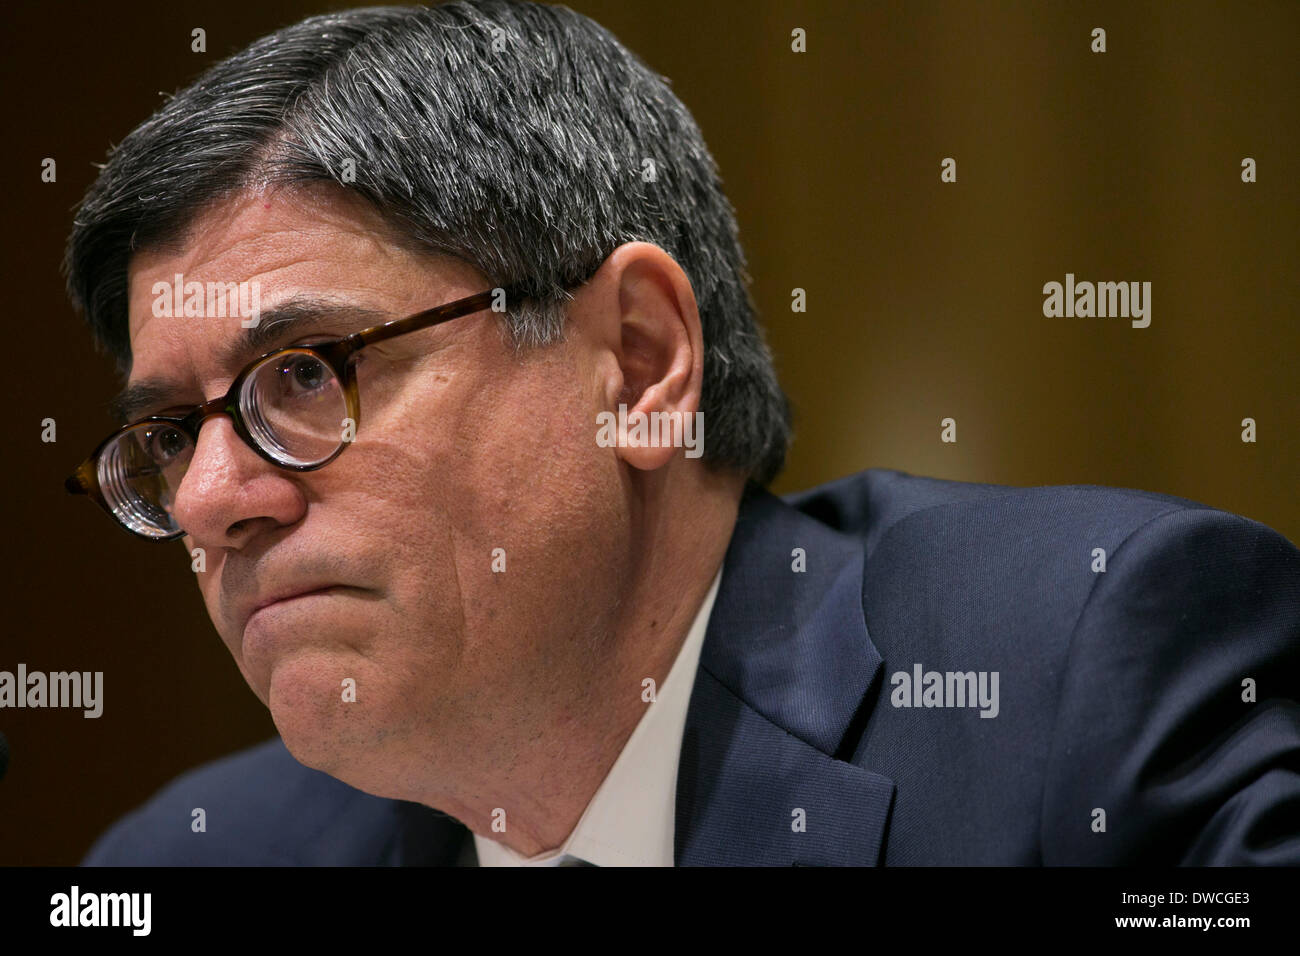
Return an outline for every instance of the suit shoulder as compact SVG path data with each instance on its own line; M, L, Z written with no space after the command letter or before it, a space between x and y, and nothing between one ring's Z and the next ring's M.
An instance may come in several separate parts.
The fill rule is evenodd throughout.
M386 806L394 803L364 793L297 762L278 738L192 769L169 783L141 806L118 821L100 837L84 859L82 865L262 865L343 862L335 858L356 850L356 841L376 838L375 829L383 825ZM332 825L346 815L348 823L347 833L341 836Z
M1163 514L1186 509L1217 510L1187 498L1136 489L1084 484L1022 487L931 478L890 469L870 469L812 489L786 496L786 502L835 529L864 537L868 558L886 535L913 519L926 515L932 521L941 521L949 528L969 520L971 527L992 530L995 519L1000 535L1016 535L1023 541L1025 533L1046 530L1049 535L1072 535L1074 528L1127 532Z

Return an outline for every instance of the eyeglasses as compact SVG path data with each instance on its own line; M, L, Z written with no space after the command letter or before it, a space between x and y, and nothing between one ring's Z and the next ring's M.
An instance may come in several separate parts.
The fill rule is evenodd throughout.
M316 470L336 459L355 438L360 412L355 359L365 347L490 308L503 312L507 303L525 298L517 288L497 288L339 338L278 349L258 357L237 375L227 393L178 415L156 415L125 425L108 436L64 483L68 493L89 495L128 531L152 541L170 541L185 534L172 517L174 498L194 453L200 427L213 416L229 415L236 434L262 458L281 468L301 472Z

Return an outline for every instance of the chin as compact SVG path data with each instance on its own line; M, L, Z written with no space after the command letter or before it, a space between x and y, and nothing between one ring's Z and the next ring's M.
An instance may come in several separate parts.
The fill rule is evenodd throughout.
M376 735L359 733L360 727L345 728L338 735L330 727L304 720L301 713L280 715L273 712L274 720L288 751L303 766L322 772L360 791L385 798L401 798L392 788L393 777L387 751L375 743Z
M298 654L273 662L265 699L275 725L291 754L306 766L332 773L337 766L355 761L357 756L373 749L377 739L385 735L382 730L376 732L371 725L380 687L362 673L365 662L355 655L336 653ZM344 687L345 678L355 682L355 688ZM345 694L356 699L345 701Z

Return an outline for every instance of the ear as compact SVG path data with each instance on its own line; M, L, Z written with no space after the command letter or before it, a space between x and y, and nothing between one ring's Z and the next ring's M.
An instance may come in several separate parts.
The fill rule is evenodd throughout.
M604 345L612 356L604 392L606 407L598 416L606 443L613 443L619 457L633 467L646 471L661 468L675 456L700 457L703 451L702 416L698 416L703 378L703 335L697 305L689 280L679 265L660 247L643 241L621 245L606 259L595 277L603 295L598 307L604 314L598 321Z

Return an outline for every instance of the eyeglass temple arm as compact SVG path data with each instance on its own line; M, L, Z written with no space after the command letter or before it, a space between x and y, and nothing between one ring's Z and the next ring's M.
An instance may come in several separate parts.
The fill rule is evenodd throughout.
M73 474L65 480L65 488L68 493L73 494L88 495L93 487L92 464L89 460L80 465Z
M493 289L360 332L348 337L347 341L356 349L383 341L393 337L424 328L480 311L494 304L499 292L503 293L506 304L525 298L518 288L506 287Z

